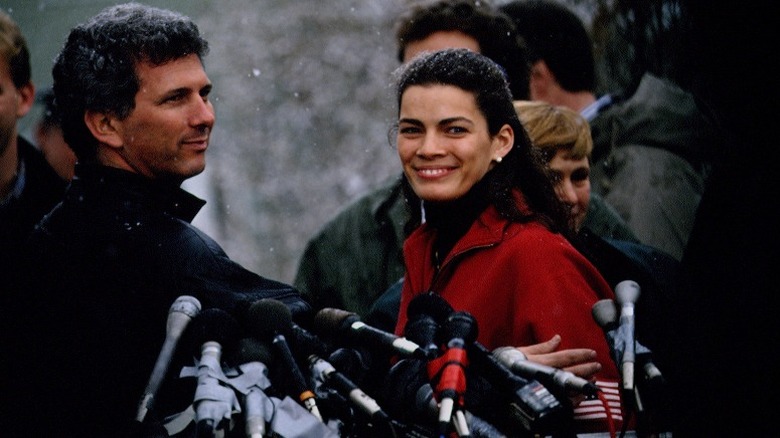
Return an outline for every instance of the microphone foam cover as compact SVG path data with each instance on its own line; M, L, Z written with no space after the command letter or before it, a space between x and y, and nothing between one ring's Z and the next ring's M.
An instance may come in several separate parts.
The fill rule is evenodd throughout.
M274 335L278 333L288 337L292 327L292 314L289 308L283 303L277 300L269 298L265 298L256 301L250 305L246 313L246 319L245 324L252 335L264 338Z
M231 343L236 341L240 332L240 327L238 321L225 310L217 308L210 308L203 311L191 322L193 338L196 343L195 348L199 351L203 343L211 341L219 343L224 349Z
M253 337L239 339L234 353L230 358L229 362L235 365L239 365L250 362L260 362L264 364L269 368L273 367L274 356L270 348L266 342L257 339Z
M618 318L618 312L616 304L612 299L601 299L592 306L592 316L599 326L603 329L610 329L610 326L617 324Z
M411 318L422 314L432 316L437 323L442 324L445 320L454 310L447 301L435 292L430 291L423 294L418 295L411 300L407 308L407 316Z
M451 314L446 320L443 326L443 330L446 337L450 339L455 338L460 338L464 340L466 344L471 344L476 341L478 334L478 329L476 319L469 313L465 311L459 311Z
M202 307L200 302L197 298L187 295L183 295L178 297L172 304L169 310L170 313L176 312L180 312L192 318L196 317L200 312Z
M313 323L313 327L316 332L325 335L333 335L338 332L344 321L351 317L358 317L355 313L340 309L332 308L323 308L314 316Z
M638 284L634 281L630 280L624 280L617 284L615 288L615 292L616 300L619 304L631 304L635 303L639 297L640 293L640 288Z

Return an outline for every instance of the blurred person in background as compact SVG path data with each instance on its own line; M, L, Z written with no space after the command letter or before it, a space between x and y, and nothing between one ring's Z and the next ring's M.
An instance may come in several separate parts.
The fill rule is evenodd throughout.
M44 106L40 117L36 123L33 132L36 144L45 158L61 178L70 181L73 177L75 170L76 156L72 149L68 146L64 139L60 123L55 112L53 91L49 87L38 94L35 101Z
M5 13L0 10L0 272L5 272L17 258L19 249L27 235L38 221L61 199L67 182L56 173L36 148L19 134L17 122L30 111L34 103L35 87L31 78L30 56L26 41L17 24Z
M514 0L499 7L514 21L518 33L525 41L531 66L530 85L530 98L564 106L581 113L590 123L594 144L591 169L592 192L599 195L621 215L628 226L642 243L657 248L680 261L689 235L708 172L713 139L711 126L698 108L692 95L668 80L646 72L633 93L595 94L596 84L592 42L583 22L567 5L551 0Z

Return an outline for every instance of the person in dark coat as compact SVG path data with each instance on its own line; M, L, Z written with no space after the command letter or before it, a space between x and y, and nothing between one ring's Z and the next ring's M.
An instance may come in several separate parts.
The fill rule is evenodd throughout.
M76 173L63 202L41 221L30 237L25 251L27 266L22 276L23 292L15 302L14 317L19 319L17 345L8 354L15 358L10 385L12 401L2 424L22 425L18 436L129 436L137 430L136 411L164 339L168 310L176 298L186 294L199 299L203 309L223 308L240 322L245 304L269 297L287 304L294 318L304 318L311 310L294 287L254 274L230 259L215 241L189 223L205 202L180 189L181 182L202 172L216 114L209 96L212 86L202 64L209 47L192 20L175 12L131 3L110 7L72 29L53 67L53 86L66 141L79 157ZM152 424L192 402L192 393L163 396L144 420ZM200 355L200 345L184 345L169 370L169 379Z
M599 195L619 213L641 243L654 247L680 260L692 228L696 212L710 168L714 132L690 92L668 79L646 72L638 83L621 92L596 95L596 80L593 44L585 25L569 4L549 0L515 0L504 4L499 8L513 19L519 35L526 41L531 69L530 98L567 107L581 113L590 124L594 145L592 154L591 177L592 193Z
M34 103L35 87L31 78L30 57L25 38L17 24L6 13L0 12L0 273L11 272L13 264L17 259L20 246L35 224L62 198L67 182L58 176L39 151L18 132L17 122L29 112Z

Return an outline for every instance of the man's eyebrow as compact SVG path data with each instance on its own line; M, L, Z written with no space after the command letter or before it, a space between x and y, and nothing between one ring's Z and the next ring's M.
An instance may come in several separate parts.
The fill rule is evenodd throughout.
M157 101L161 103L170 98L171 97L186 95L192 91L190 88L184 87L176 88L167 91L163 93Z

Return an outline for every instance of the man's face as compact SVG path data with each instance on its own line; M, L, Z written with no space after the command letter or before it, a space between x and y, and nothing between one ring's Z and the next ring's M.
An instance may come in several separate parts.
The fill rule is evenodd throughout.
M451 48L465 48L475 52L480 53L480 47L478 41L474 38L460 31L438 31L433 33L421 40L411 42L407 44L404 50L404 57L403 62L406 63L415 57L425 52L433 52Z
M136 68L141 87L135 97L135 107L127 118L112 120L122 146L114 148L122 161L121 166L153 179L164 179L181 182L202 172L205 167L205 154L215 119L214 108L208 97L212 87L198 56L193 54L161 65L154 65L144 62L137 63Z
M0 156L4 153L11 142L17 135L16 124L18 119L25 115L29 110L32 105L34 90L30 82L21 89L17 89L13 82L8 63L5 59L0 58Z

